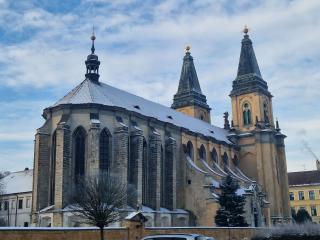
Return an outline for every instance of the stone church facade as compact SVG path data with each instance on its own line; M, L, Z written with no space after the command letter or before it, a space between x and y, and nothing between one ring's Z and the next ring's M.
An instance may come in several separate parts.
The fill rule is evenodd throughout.
M70 211L68 194L75 183L76 177L96 174L100 171L108 171L116 175L123 183L133 185L136 191L136 197L123 212L128 215L138 209L148 218L147 226L213 226L216 211L219 207L217 200L222 179L228 174L238 181L241 186L237 193L246 197L245 216L249 226L263 226L290 220L284 136L280 131L278 123L274 124L272 105L272 96L268 89L267 83L262 78L249 36L245 30L241 51L237 77L234 81L230 95L232 104L232 119L230 123L226 112L224 128L210 125L210 108L201 90L190 49L186 47L178 90L170 108L134 95L106 84L100 80L99 70L100 62L95 52L93 35L91 52L85 62L87 70L84 81L60 100L43 111L44 125L37 130L35 141L32 217L33 225L40 226L78 226L79 220Z

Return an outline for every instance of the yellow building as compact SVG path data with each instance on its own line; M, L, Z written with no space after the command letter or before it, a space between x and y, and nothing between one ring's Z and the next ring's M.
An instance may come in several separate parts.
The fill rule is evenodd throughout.
M312 171L292 172L288 173L289 185L289 194L291 210L296 212L300 209L303 208L307 210L312 218L313 222L320 223L320 169Z

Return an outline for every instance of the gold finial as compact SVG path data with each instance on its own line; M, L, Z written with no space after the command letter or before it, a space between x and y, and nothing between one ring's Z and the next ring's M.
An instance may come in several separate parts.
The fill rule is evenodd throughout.
M93 24L92 33L91 40L94 41L96 39L94 30L94 26Z
M243 31L244 34L247 35L249 31L249 29L247 25L245 25Z
M187 45L185 49L185 52L188 53L190 52L191 46L189 45Z

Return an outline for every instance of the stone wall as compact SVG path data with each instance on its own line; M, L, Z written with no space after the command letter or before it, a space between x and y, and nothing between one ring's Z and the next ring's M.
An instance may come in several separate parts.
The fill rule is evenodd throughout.
M213 237L217 240L249 240L256 233L263 229L247 228L223 228L201 227L191 228L187 227L183 228L144 228L139 226L139 223L133 224L128 228L109 228L105 229L105 239L120 240L135 240L140 239L145 236L157 234L184 233L195 233ZM25 228L1 229L0 227L0 239L13 240L62 240L66 239L71 240L78 240L99 239L99 233L98 229L88 228L50 228Z
M26 228L14 229L0 229L0 239L13 240L73 240L89 240L100 239L100 234L98 229L83 229L53 228L52 229L48 228L36 229L37 228L30 229ZM127 228L112 228L105 231L105 239L111 240L129 240L128 235L129 237L129 232Z

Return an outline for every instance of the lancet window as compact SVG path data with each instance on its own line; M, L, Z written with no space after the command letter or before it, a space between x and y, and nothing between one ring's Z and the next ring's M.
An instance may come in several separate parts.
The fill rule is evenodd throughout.
M100 134L99 145L99 167L100 171L109 171L111 159L110 160L111 156L111 135L107 129L103 129Z
M200 155L200 159L202 159L206 161L206 150L204 146L202 145L201 145L199 153Z
M212 159L213 163L218 163L218 156L217 152L215 148L213 148L211 154Z
M187 152L186 151L187 155L192 159L190 160L194 160L194 153L193 144L191 142L190 140L187 144L187 150L186 148Z
M83 176L85 173L85 149L86 133L84 129L85 128L79 127L74 131L73 138L73 142L74 152L73 150L74 156L74 170L76 181L79 176Z
M49 199L50 205L52 205L54 204L55 186L55 181L56 157L56 130L53 134L52 139L51 160L50 163L50 188Z
M252 124L251 113L251 109L249 103L244 103L243 108L243 123L244 125L248 125Z

